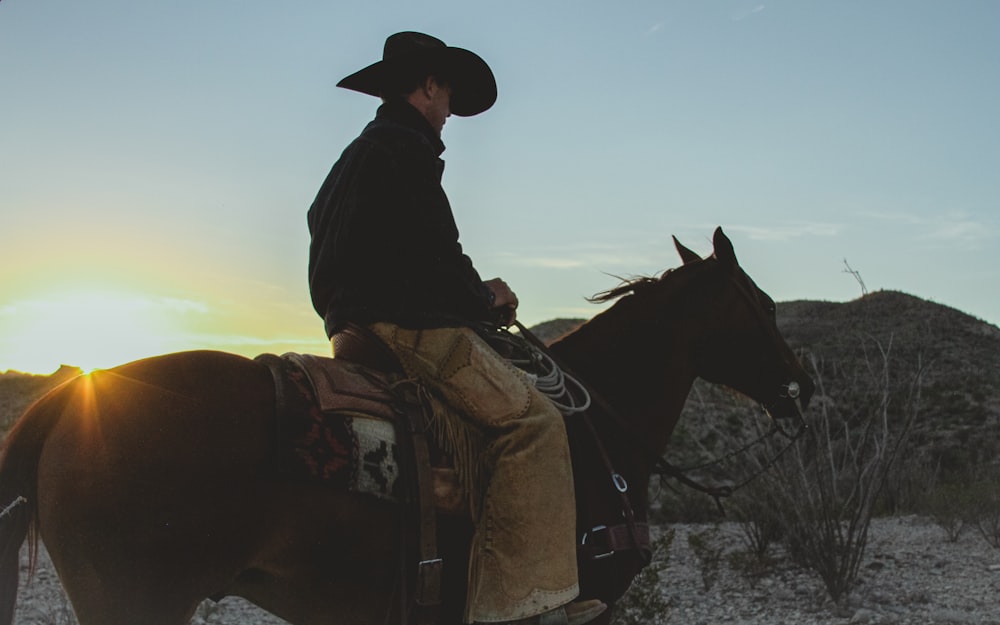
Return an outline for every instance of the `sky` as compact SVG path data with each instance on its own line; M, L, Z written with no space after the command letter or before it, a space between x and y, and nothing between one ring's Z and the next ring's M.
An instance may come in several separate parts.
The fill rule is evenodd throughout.
M321 321L310 305L306 277L309 238L305 214L332 163L375 113L377 99L334 87L339 79L379 59L386 36L405 29L426 32L483 56L497 76L499 96L494 108L474 118L451 117L443 131L446 186L464 244L483 278L503 277L520 296L519 318L529 325L559 317L589 317L602 310L584 299L618 283L616 276L653 275L679 264L670 235L701 254L711 254L711 231L722 225L747 272L777 300L853 301L864 288L898 290L956 308L993 324L1000 324L1000 36L1000 2L896 0L507 0L260 1L0 0L0 368L47 374L63 363L91 369L175 350L218 349L251 356L265 352L330 352Z

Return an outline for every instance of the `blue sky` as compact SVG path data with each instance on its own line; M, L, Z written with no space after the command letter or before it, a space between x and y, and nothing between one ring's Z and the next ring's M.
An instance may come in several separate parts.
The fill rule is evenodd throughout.
M728 231L744 267L776 299L851 300L862 292L843 261L859 271L869 290L900 289L999 324L1000 232L1000 80L1000 3L989 1L586 1L272 2L1 0L0 10L0 367L47 372L63 362L101 366L164 351L205 347L245 353L327 350L321 322L309 305L305 274L308 240L304 214L331 164L374 113L376 99L335 88L336 80L378 59L387 34L418 29L481 54L497 75L500 95L494 109L474 118L451 118L445 128L445 180L466 249L485 278L502 275L520 295L522 321L597 313L583 298L615 284L613 276L655 273L678 264L669 235L706 254L716 224Z

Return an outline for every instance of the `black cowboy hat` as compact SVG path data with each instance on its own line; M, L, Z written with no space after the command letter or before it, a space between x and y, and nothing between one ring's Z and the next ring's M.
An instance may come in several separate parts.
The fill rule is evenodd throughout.
M382 60L348 76L338 82L337 86L375 96L381 96L387 85L401 76L418 70L437 75L451 87L451 111L454 115L466 117L478 114L490 108L496 100L497 88L493 73L481 57L465 49L447 46L437 38L417 32L401 32L389 36L385 42Z

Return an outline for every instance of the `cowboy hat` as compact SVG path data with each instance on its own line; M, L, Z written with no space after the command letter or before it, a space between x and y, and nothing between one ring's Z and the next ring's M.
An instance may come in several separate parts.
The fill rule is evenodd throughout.
M473 116L488 109L496 102L497 88L493 73L481 57L465 49L446 46L443 41L431 36L416 32L401 32L389 36L385 42L382 60L371 65L342 79L336 86L379 97L391 82L408 73L425 70L428 75L436 74L452 88L450 105L452 114L459 116Z

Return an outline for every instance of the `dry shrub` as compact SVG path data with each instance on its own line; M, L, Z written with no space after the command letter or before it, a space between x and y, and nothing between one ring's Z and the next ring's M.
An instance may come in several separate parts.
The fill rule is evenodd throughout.
M750 463L763 473L748 486L748 499L764 504L745 509L753 548L763 549L774 536L783 534L789 554L802 566L817 572L834 602L845 598L854 586L867 543L869 524L897 460L901 457L912 425L920 412L923 366L919 361L911 374L896 381L891 352L891 338L887 346L872 337L862 338L869 375L856 378L858 385L852 388L837 390L825 388L823 366L814 358L809 359L818 388L814 406L808 418L809 430L772 466L767 466L780 450L779 440L768 442L767 449ZM853 398L842 403L858 408L842 411L836 397L843 391Z

